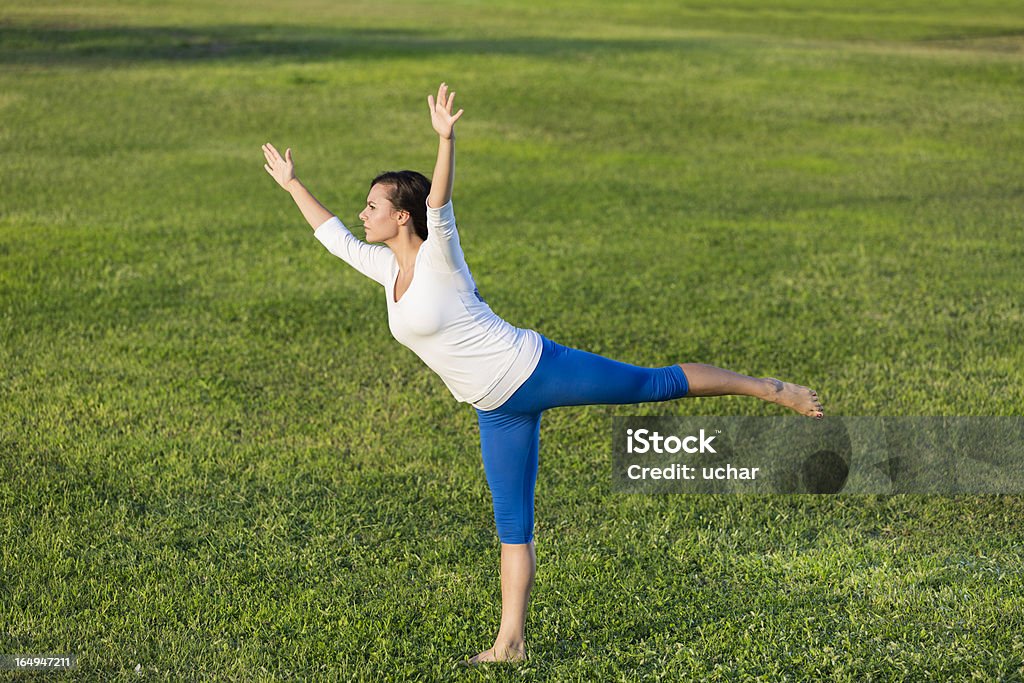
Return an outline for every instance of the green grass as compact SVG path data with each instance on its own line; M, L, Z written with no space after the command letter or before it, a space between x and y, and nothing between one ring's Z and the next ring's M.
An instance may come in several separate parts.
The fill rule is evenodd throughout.
M300 3L97 2L88 5L42 2L0 8L0 462L0 654L77 652L84 680L152 680L908 680L1024 680L1024 558L1021 497L618 496L610 494L611 415L778 415L771 406L734 398L554 411L545 416L537 505L538 576L527 631L532 660L524 667L455 673L452 663L490 645L498 619L497 548L472 411L389 335L380 290L321 249L289 199L262 170L261 142L293 147L300 175L324 203L353 225L371 177L385 168L431 169L436 148L423 101L441 79L451 82L462 107L455 204L462 240L479 287L499 315L561 342L641 365L697 361L811 384L835 415L1020 415L1024 404L1024 314L1021 307L1024 8L1018 3L758 3L474 2Z

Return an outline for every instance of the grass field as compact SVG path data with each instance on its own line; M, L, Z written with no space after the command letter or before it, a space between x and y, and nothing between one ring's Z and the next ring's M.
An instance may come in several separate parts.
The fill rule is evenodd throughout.
M610 417L618 415L775 415L774 407L737 398L556 410L546 415L537 494L538 574L527 632L531 661L519 667L456 672L453 663L490 645L498 622L497 543L479 453L474 413L389 334L381 291L321 248L293 204L262 170L262 142L293 148L300 177L327 206L354 226L371 177L393 167L431 171L436 145L423 100L444 79L463 106L455 200L462 242L480 289L499 316L567 344L646 366L690 360L812 384L832 415L1020 415L1024 404L1024 193L1024 5L1018 2L835 2L731 0L723 3L511 2L93 2L72 6L57 1L0 5L0 524L0 653L77 653L81 680L934 680L1024 680L1024 502L1020 497L628 496L611 494Z

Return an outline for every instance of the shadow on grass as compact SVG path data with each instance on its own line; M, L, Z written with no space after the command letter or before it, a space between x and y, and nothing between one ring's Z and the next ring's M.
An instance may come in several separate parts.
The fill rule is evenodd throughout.
M122 62L242 60L285 58L300 61L324 61L349 58L398 58L419 55L444 55L520 54L545 56L624 51L709 48L709 40L617 40L514 37L497 39L440 37L430 32L395 29L367 30L326 29L315 27L276 27L233 25L201 28L183 27L22 27L0 25L0 64L102 66Z

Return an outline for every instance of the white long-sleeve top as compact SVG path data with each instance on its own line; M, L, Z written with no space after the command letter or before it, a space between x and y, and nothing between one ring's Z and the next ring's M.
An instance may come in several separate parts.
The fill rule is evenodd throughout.
M426 365L439 375L455 398L483 410L492 410L504 403L530 376L540 359L542 344L540 335L532 330L517 328L497 316L480 296L462 252L451 201L439 208L427 207L428 237L417 252L411 285L399 301L395 302L394 289L399 272L397 260L389 247L368 244L354 237L336 216L316 228L314 236L333 254L384 287L387 303L389 326L394 338L417 354Z

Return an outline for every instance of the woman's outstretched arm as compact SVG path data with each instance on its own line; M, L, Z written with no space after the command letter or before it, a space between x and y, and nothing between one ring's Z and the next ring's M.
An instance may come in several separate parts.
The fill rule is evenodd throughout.
M286 149L285 157L281 156L271 143L267 143L262 146L266 160L265 169L283 189L289 193L307 221L314 230L328 220L335 216L323 206L296 177L290 148Z
M431 189L427 203L429 207L440 208L451 200L454 177L454 164L455 145L454 124L464 114L462 109L453 115L452 110L455 93L448 94L448 85L443 83L439 86L436 102L432 94L427 97L433 127L439 136L438 155L431 183Z
M390 268L395 259L387 247L366 244L354 237L337 217L330 213L296 178L290 149L287 149L283 159L271 143L262 146L266 160L265 169L281 187L288 191L310 225L314 230L314 235L331 253L345 261L360 272L385 286L390 279Z

